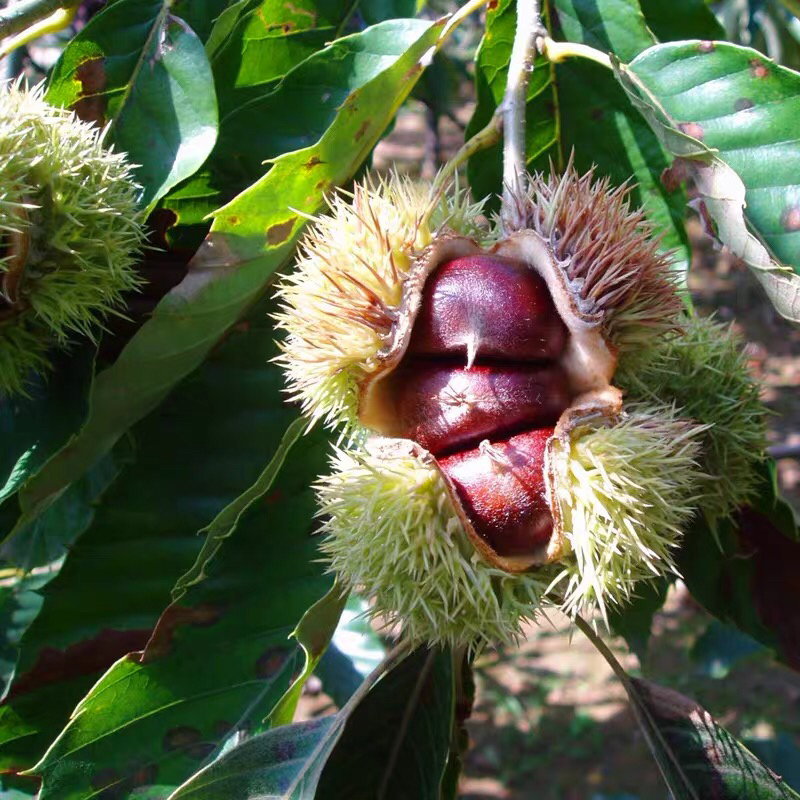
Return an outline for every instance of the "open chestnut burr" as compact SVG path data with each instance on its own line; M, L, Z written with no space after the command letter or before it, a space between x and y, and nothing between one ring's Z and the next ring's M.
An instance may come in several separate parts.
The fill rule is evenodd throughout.
M323 552L340 583L366 593L374 615L399 624L409 640L475 647L517 637L522 622L546 604L577 614L627 602L637 583L675 570L673 552L701 497L719 491L701 468L708 402L696 403L701 419L684 416L679 408L694 387L681 377L669 386L659 377L640 387L633 378L639 367L658 377L689 358L689 372L727 356L704 326L685 316L665 254L643 212L629 208L628 191L569 168L563 176L531 176L529 192L515 198L521 222L514 230L491 228L463 195L447 196L397 177L356 186L353 196L332 198L331 215L318 218L295 269L281 284L279 324L287 333L281 358L292 393L312 422L323 420L343 431L329 474L318 479ZM625 377L635 402L627 405L617 379L620 371ZM719 500L722 514L731 501Z

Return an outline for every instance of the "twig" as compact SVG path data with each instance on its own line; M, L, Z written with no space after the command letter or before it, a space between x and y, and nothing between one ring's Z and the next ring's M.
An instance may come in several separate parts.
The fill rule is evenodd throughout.
M591 60L612 70L612 64L608 54L586 45L570 42L558 42L546 36L539 41L540 52L552 63L560 63L568 58L577 57Z
M0 60L6 56L32 41L44 35L57 32L65 28L72 23L80 3L76 2L67 5L66 0L62 0L60 8L25 28L20 32L5 39L0 46Z
M76 5L76 3L70 3L66 0L20 0L9 7L0 11L0 39L6 38L22 31L41 20L51 15L58 10L68 5Z
M501 216L504 228L508 231L522 227L524 221L520 219L520 204L515 200L527 191L526 156L526 112L527 90L532 72L536 37L543 33L538 0L518 0L516 30L510 60L505 94L501 105L503 116L504 140L503 173L503 198Z
M458 25L462 22L472 13L480 9L487 4L490 0L469 0L464 5L454 12L447 22L436 44L436 49L439 50L448 39Z
M767 449L768 454L774 459L793 458L800 459L800 444L781 444L777 445L773 445Z
M436 206L438 199L459 167L478 151L487 148L500 141L502 126L502 117L499 113L495 113L489 123L465 142L462 146L442 168L437 175L432 186L432 195L431 210Z

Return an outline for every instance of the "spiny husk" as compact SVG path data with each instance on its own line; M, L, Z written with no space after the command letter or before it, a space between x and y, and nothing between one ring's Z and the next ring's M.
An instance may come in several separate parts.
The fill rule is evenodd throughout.
M681 414L705 426L700 457L705 477L701 484L702 496L699 504L710 520L726 517L753 498L758 481L757 468L764 456L766 442L765 427L765 409L760 400L758 386L751 376L739 341L731 328L708 318L691 315L683 319L683 335L665 337L648 349L632 357L621 359L615 382L626 390L628 397L634 401L674 404L681 409Z
M687 522L695 511L703 478L698 463L704 427L681 418L673 406L633 408L605 426L579 425L567 436L554 438L550 456L555 472L556 495L563 529L572 555L564 561L556 585L563 598L561 608L570 615L591 613L597 608L605 619L607 608L628 602L637 582L677 571L672 557Z
M0 91L0 236L5 237L0 266L5 307L0 318L0 391L22 392L29 368L40 372L46 365L45 349L54 342L63 345L71 334L94 336L103 318L120 304L123 293L136 288L140 282L133 267L144 240L143 215L137 209L138 188L131 180L131 168L124 156L103 147L101 133L69 112L43 102L41 90L25 91L17 83Z
M514 641L525 620L533 619L540 609L557 607L569 614L601 612L629 600L637 583L675 570L672 553L693 510L700 479L697 458L701 428L679 418L671 407L637 409L611 424L587 422L556 442L552 453L557 479L557 497L570 549L558 562L513 575L492 565L472 544L436 463L422 448L405 440L376 440L372 449L335 450L332 474L319 480L317 487L325 537L321 547L340 580L368 595L373 615L402 624L403 635L414 641L476 647Z
M393 174L385 180L370 178L355 187L352 195L338 194L329 201L331 214L317 218L303 243L297 267L282 283L277 292L283 302L276 322L288 333L280 360L286 370L290 391L312 422L321 419L330 424L356 424L361 389L397 363L407 342L394 334L400 318L409 315L408 283L421 291L425 278L437 266L427 249L442 232L460 234L477 249L482 241L487 251L518 258L513 241L499 241L478 223L483 203L471 205L462 191L443 198L434 197L430 189ZM678 327L680 303L669 269L669 256L662 253L643 211L630 209L628 186L611 190L608 179L596 180L591 172L579 177L571 165L562 177L532 176L530 193L518 199L531 229L519 233L538 238L546 252L539 260L553 265L529 264L544 275L555 297L557 281L569 296L558 308L573 335L584 337L579 348L604 367L588 387L602 391L613 373L617 349L639 349ZM409 332L414 319L403 319L403 328Z
M533 230L546 239L560 264L581 313L589 317L601 317L604 337L620 350L637 349L655 342L667 332L675 330L682 305L670 269L671 255L664 250L654 227L642 209L631 209L630 202L631 184L612 188L609 178L595 179L593 170L579 176L571 162L562 175L531 175L528 193L516 200L520 207L525 229Z
M393 440L375 452L336 450L332 461L333 473L319 480L317 487L324 539L321 548L330 561L330 568L345 584L363 590L371 601L371 614L402 626L402 635L415 643L429 642L476 647L489 643L511 642L519 635L522 622L534 616L550 577L535 574L511 575L488 565L469 542L435 464L416 446L404 440Z
M437 199L429 188L393 173L386 179L369 178L362 184L357 184L351 195L341 193L330 198L330 215L320 216L302 243L296 268L277 288L283 307L275 320L288 333L278 360L286 369L290 393L313 422L320 419L330 424L356 422L359 385L381 367L380 354L390 336L403 300L404 286L416 258L426 249L438 231L445 227L469 235L476 233L482 204L470 204L464 191Z
M431 195L396 177L357 186L350 202L338 196L331 201L332 216L319 219L310 233L297 270L280 286L283 306L278 322L288 333L281 359L289 375L290 390L311 419L346 424L355 432L361 423L386 437L396 436L383 380L403 359L427 276L446 260L485 252L521 262L541 275L570 334L559 364L567 379L573 401L562 416L548 445L544 475L556 529L546 554L509 566L477 535L454 490L432 456L411 441L374 437L371 450L356 447L336 453L333 474L320 480L318 490L325 537L322 547L340 580L368 594L375 615L400 624L410 640L474 646L515 639L523 621L550 604L573 614L600 611L629 600L637 582L674 571L672 552L697 501L704 476L697 463L704 426L688 421L669 398L649 401L649 407L625 411L615 377L618 361L662 342L681 329L680 302L665 256L642 212L630 210L627 188L614 189L590 175L579 177L571 166L562 178L532 178L532 191L517 201L525 210L528 227L496 240L478 230L434 230ZM456 220L467 202L459 197L443 215Z

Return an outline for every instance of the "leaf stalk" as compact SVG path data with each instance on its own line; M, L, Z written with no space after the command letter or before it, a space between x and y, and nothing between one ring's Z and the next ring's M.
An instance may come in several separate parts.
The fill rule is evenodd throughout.
M22 45L41 35L59 30L72 22L80 1L68 2L64 0L22 0L0 11L0 40L12 37L9 41L5 42L0 49L0 59Z
M614 69L608 54L584 44L569 42L558 42L548 36L544 36L538 42L540 51L551 63L560 63L572 57L577 57L593 61L609 69Z

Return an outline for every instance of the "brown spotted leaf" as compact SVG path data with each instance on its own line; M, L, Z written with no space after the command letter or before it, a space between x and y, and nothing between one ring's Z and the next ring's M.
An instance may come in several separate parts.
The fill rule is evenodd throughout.
M267 797L276 800L306 800L315 796L333 799L382 797L388 800L438 800L440 786L450 748L453 725L454 694L450 652L418 650L385 675L359 703L349 703L334 716L276 728L252 738L223 755L180 787L169 800L254 800Z
M136 164L135 177L143 188L141 204L149 207L174 185L192 174L202 165L215 143L218 123L216 98L211 70L201 41L182 19L171 14L169 0L119 0L91 20L64 50L51 75L46 98L52 103L74 109L79 116L100 126L108 125L107 141L128 154L130 162Z
M639 720L662 774L675 800L798 800L799 796L727 731L713 720L706 710L693 701L677 692L640 679L628 678L626 687L630 700L638 711Z
M316 541L310 536L315 502L309 484L325 462L327 447L325 437L318 434L305 437L294 445L266 497L244 509L231 532L204 563L202 574L164 611L144 649L115 663L76 708L68 724L33 771L43 778L41 798L91 798L102 788L126 797L131 790L149 785L177 786L208 760L223 742L256 730L286 689L300 664L298 647L289 637L307 608L325 592L330 583L317 562ZM158 559L158 547L153 548L153 558Z
M213 346L267 289L277 269L289 259L305 224L303 215L321 210L326 192L352 178L421 74L424 57L438 41L445 20L432 23L418 20L394 20L339 40L319 54L313 65L314 76L321 71L320 59L328 65L327 76L335 82L336 106L332 107L321 97L329 90L324 86L298 104L295 112L303 112L303 144L295 136L284 143L290 148L303 147L287 153L276 140L248 154L252 158L277 157L268 173L216 214L212 231L190 265L188 276L163 298L150 320L140 329L112 366L96 376L91 395L91 412L84 429L33 478L18 497L23 522L39 514L50 498L84 471L131 426L159 404L178 382L203 362ZM279 116L287 116L281 110L299 103L292 92L272 98ZM307 68L310 59L297 67L296 74ZM261 129L283 130L281 126L262 125ZM122 0L108 11L126 3Z
M700 192L701 210L714 235L749 265L779 312L788 319L800 323L800 135L796 124L800 106L800 75L769 60L755 50L723 42L690 41L659 45L645 50L626 66L617 65L615 71L619 80L667 150L676 158L671 171L664 176L671 186L690 176Z
M142 649L170 599L177 579L191 569L204 543L198 533L228 507L224 526L213 531L228 536L204 551L203 566L192 579L212 574L213 564L239 542L233 534L249 509L272 518L278 527L254 523L239 561L226 561L229 597L201 592L198 584L163 616L148 650L152 653L165 652L187 630L198 635L224 635L228 623L269 624L266 610L271 602L282 602L282 583L270 580L269 557L278 563L276 551L265 545L264 530L298 537L286 553L302 558L303 581L294 576L293 590L303 595L298 608L287 605L285 627L268 643L254 634L241 642L259 650L230 663L250 675L248 661L262 661L261 673L272 674L275 662L269 654L288 653L287 637L307 606L327 590L329 581L319 578L321 567L307 562L314 557L313 543L306 537L314 504L308 489L297 498L283 484L273 485L264 464L276 453L285 454L283 433L298 415L281 401L282 375L270 360L276 353L273 333L263 306L250 322L236 327L206 362L160 408L132 430L136 460L125 467L98 503L90 526L71 547L59 575L46 586L40 612L21 640L15 679L0 722L0 768L22 770L33 765L67 722L70 712L103 673L124 654ZM306 488L323 462L320 442L316 451L305 450L306 472L294 479ZM184 657L169 678L179 684L182 667L196 680L205 673L192 658ZM215 624L221 608L249 603L246 611ZM238 697L247 697L261 686L255 676ZM285 507L293 514L289 525L280 525ZM185 714L176 724L196 724ZM185 762L190 772L197 762ZM277 696L287 687L275 686Z
M628 675L610 650L585 621L578 618L578 625L607 661L625 689L641 731L673 800L799 800L800 796L759 760L694 701L673 690Z

